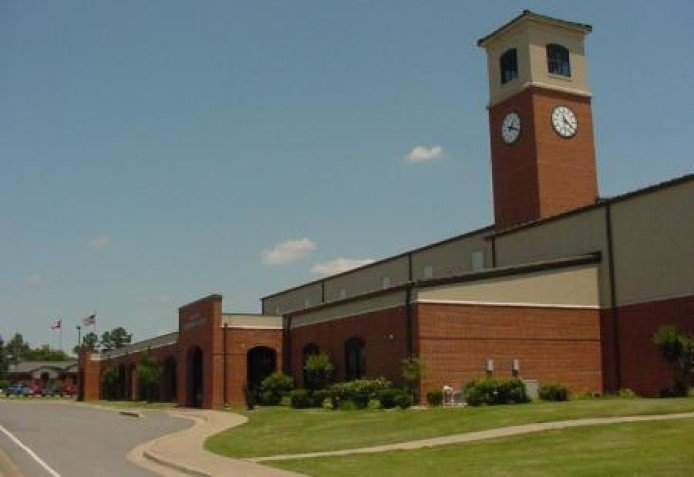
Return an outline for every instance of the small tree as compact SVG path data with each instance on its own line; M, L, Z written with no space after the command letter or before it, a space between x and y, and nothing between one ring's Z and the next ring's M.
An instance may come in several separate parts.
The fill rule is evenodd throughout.
M117 370L113 367L109 367L103 374L101 378L103 393L103 398L110 400L115 399L117 391L118 381L118 374Z
M151 402L155 401L159 399L159 381L161 372L161 368L159 363L151 358L146 352L138 364L136 374L137 378L139 399Z
M312 390L325 389L332 375L334 368L328 355L324 353L312 354L307 357L305 367L304 366L307 380L306 385L307 389Z
M419 386L424 370L423 365L418 357L414 356L402 361L401 368L403 383L406 390L409 391L413 398L414 402L418 402L418 392Z
M665 358L668 361L677 367L677 373L672 390L666 391L666 394L685 395L688 389L687 380L692 370L694 359L694 335L688 335L679 331L675 326L662 326L655 334L653 338L654 342Z

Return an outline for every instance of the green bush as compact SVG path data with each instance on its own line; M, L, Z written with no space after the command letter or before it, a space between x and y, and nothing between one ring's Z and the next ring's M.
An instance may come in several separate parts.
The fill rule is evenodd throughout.
M403 390L396 395L395 400L396 405L402 409L407 409L413 405L413 397L411 392Z
M324 353L314 354L308 356L304 368L307 380L305 384L309 390L315 390L324 389L332 376L334 368L328 355Z
M264 405L276 405L280 404L282 397L288 394L293 388L293 378L281 372L274 372L262 381L260 389L260 402Z
M109 367L109 368L105 370L101 378L103 397L104 399L109 400L116 399L116 395L118 390L118 384L119 378L117 370L113 367Z
M428 391L426 396L428 405L431 406L441 406L443 402L443 392L440 388L436 390L432 390Z
M290 392L290 405L292 408L303 409L311 407L313 403L311 397L310 392L305 389L296 389Z
M151 402L159 400L160 396L159 384L161 372L161 365L145 352L137 366L136 371L138 398L140 400Z
M682 381L678 381L672 386L664 389L660 391L660 397L684 397L688 395L689 390L686 384Z
M9 387L9 381L6 379L0 379L0 389L4 390L5 389L8 387Z
M382 390L392 387L391 383L384 378L379 378L375 379L363 379L337 383L330 387L330 395L334 409L344 409L345 407L342 403L350 400L356 408L363 409L367 407L368 403L371 398L378 398L377 394Z
M478 379L474 379L465 385L465 394L467 403L472 406L506 404L525 403L530 401L525 388L523 381L517 378L507 378L486 377Z
M558 383L548 383L540 386L538 393L539 397L544 401L567 401L570 395L568 387L566 385Z
M377 395L380 403L381 408L386 409L391 409L397 406L396 397L402 392L395 388L386 388L380 390Z
M621 398L626 398L628 399L637 397L636 393L630 389L626 388L621 388L623 389L619 389L617 395Z
M315 390L310 394L311 402L311 407L318 408L323 407L324 402L330 395L329 391L325 390Z

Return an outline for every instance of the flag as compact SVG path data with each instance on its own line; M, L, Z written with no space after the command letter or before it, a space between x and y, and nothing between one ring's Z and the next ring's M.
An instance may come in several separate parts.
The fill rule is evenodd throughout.
M62 325L62 320L59 318L52 322L51 327L52 330L57 329L61 329Z
M83 319L82 322L83 326L90 326L95 324L95 320L96 316L95 314L92 314Z

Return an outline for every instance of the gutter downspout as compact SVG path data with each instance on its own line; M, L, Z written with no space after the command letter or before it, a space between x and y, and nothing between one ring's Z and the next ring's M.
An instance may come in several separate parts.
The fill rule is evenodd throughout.
M223 377L223 403L224 407L228 407L228 385L227 362L227 340L228 324L224 322L223 329Z
M613 341L615 364L615 376L617 388L616 391L622 388L621 364L621 355L619 335L620 334L619 319L619 315L616 296L616 286L614 258L614 248L612 224L611 208L608 202L605 206L606 229L608 252L608 270L610 286L610 307L612 322Z
M412 359L413 355L414 345L413 340L412 317L412 303L411 305L413 276L412 263L412 254L408 253L408 284L405 295L406 307L406 320L407 342L407 357Z

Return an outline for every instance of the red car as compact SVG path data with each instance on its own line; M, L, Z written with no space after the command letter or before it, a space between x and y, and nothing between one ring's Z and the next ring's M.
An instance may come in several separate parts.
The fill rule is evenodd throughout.
M66 383L62 385L61 394L64 396L72 396L76 394L76 388L74 384L70 383Z
M25 396L41 396L42 394L42 386L38 383L33 383L28 386L26 391Z

